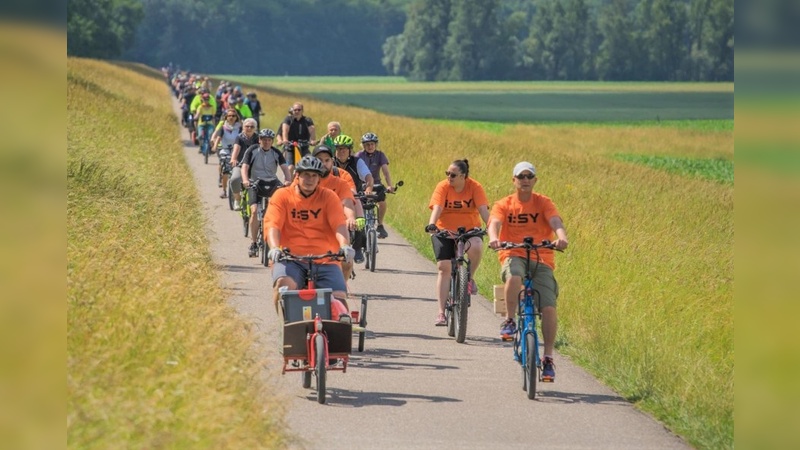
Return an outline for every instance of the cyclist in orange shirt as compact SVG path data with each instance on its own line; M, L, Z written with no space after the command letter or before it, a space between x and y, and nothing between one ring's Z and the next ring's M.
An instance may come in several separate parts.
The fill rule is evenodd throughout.
M517 192L499 200L492 207L488 230L490 248L499 249L502 242L521 243L525 237L533 237L535 243L550 239L558 250L567 249L568 240L562 219L554 203L546 196L533 192L533 188L538 180L534 166L528 162L520 162L513 168L513 182ZM539 264L531 264L534 285L539 294L542 319L542 331L544 343L544 352L542 378L554 382L555 374L553 356L557 327L556 301L558 296L558 284L553 274L555 266L553 250L542 248L539 252ZM525 275L525 249L509 249L498 251L499 257L502 266L501 273L507 310L507 319L501 326L501 335L513 335L516 330L514 316L518 309L518 295L522 287L522 279ZM532 259L536 257L535 253L531 253Z
M354 196L355 190L352 179L346 171L340 168L334 167L333 150L323 145L319 145L314 151L313 155L319 159L322 163L324 172L319 186L333 190L338 195L342 202L344 208L348 230L351 232L363 227L365 223L363 209L361 203L356 201ZM353 262L343 262L341 266L346 281L349 280L353 269ZM355 253L354 260L358 262L358 255L359 251L356 248Z
M350 244L343 207L336 193L328 189L320 188L320 181L324 172L323 164L315 157L307 155L297 163L296 170L297 183L278 191L271 197L264 224L270 249L268 256L273 263L272 271L274 292L273 302L278 313L279 289L284 286L293 291L304 284L307 267L297 262L289 261L279 261L283 248L289 248L294 255L311 255L342 251L346 262L353 262L354 251ZM334 261L323 261L315 268L317 276L316 287L332 289L333 296L346 306L346 284L339 264Z
M426 232L432 233L442 230L456 231L460 226L469 229L480 227L481 219L488 224L489 219L488 200L481 184L469 177L469 165L467 159L452 161L445 174L447 178L437 184L429 204L431 211L429 223L425 228ZM455 255L455 240L433 236L431 238L438 269L437 283L438 313L434 323L437 327L446 325L444 310L449 288L449 282L451 270L451 260ZM480 264L483 251L483 243L481 237L473 237L468 242L466 252L470 261L469 294L477 294L477 286L473 278Z

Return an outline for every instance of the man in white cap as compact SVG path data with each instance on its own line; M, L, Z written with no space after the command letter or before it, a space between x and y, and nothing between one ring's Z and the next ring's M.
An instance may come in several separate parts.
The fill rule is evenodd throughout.
M562 219L554 203L546 196L532 192L537 180L535 167L530 162L520 162L513 168L513 182L516 192L495 202L492 208L488 225L489 245L492 249L499 249L502 242L521 243L525 237L532 237L536 244L544 240L550 240L559 251L568 247L568 239ZM535 288L539 292L544 346L542 381L551 382L555 380L555 370L553 361L554 345L557 328L556 300L558 296L558 285L553 273L555 267L553 250L542 248L538 251L539 264L535 263L536 253L531 252L531 270ZM501 327L501 339L509 339L516 331L515 314L518 309L518 295L522 288L522 280L525 275L526 254L524 249L506 249L498 252L502 268L501 277L505 284L504 293L506 304L507 318Z

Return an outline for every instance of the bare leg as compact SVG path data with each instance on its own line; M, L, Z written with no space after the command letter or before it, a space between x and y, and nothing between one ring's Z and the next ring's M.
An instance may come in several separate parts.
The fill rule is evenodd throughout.
M470 244L471 244L469 249L467 252L470 262L470 279L474 279L474 274L476 273L481 261L483 252L483 243L481 239L476 237L469 239Z
M296 290L297 286L295 282L288 276L278 278L274 283L273 296L274 305L276 312L279 316L282 315L279 304L280 296L279 289L284 286L291 290Z
M443 260L437 262L437 267L438 271L437 276L437 288L439 313L444 314L446 300L449 293L450 276L452 268L451 260Z
M251 211L249 224L250 226L250 234L252 242L256 244L257 236L257 212L258 204L250 205L250 211Z
M518 296L521 289L522 283L521 277L515 276L511 276L506 281L504 288L504 293L507 311L506 316L508 318L514 318L517 312L518 306Z
M556 339L557 327L557 312L556 307L548 306L542 308L542 331L544 343L544 355L551 356L553 355L555 339Z
M387 209L387 205L385 201L380 201L382 202L378 202L378 224L382 225L384 223L384 219Z

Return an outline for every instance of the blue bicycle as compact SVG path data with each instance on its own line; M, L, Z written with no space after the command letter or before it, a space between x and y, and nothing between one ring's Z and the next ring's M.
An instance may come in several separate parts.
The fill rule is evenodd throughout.
M541 377L542 369L542 361L539 354L539 339L536 327L537 323L536 317L541 315L539 304L539 293L534 289L533 275L539 263L538 248L547 248L557 250L550 241L545 240L538 244L533 244L533 237L525 237L522 243L515 243L503 242L499 248L503 249L522 248L526 250L526 274L523 281L523 289L519 292L518 313L518 326L513 336L513 348L515 361L519 362L523 371L523 388L527 393L529 399L535 399L537 381L543 381ZM536 254L536 265L531 272L531 251Z

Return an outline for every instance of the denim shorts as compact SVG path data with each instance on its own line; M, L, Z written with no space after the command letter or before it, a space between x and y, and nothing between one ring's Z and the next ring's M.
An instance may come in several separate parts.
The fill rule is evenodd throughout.
M534 291L538 292L539 307L551 306L556 308L559 291L558 284L550 267L542 263L537 265L535 261L531 261L531 270L536 270L533 274L533 281ZM504 283L510 276L517 276L524 279L525 273L525 258L512 256L505 260L501 269L501 276Z
M333 291L347 291L347 289L342 271L338 264L322 264L313 266L316 276L315 288L329 288ZM272 274L273 280L277 280L282 277L287 276L294 280L300 290L306 286L306 277L308 269L308 265L295 261L274 262Z

